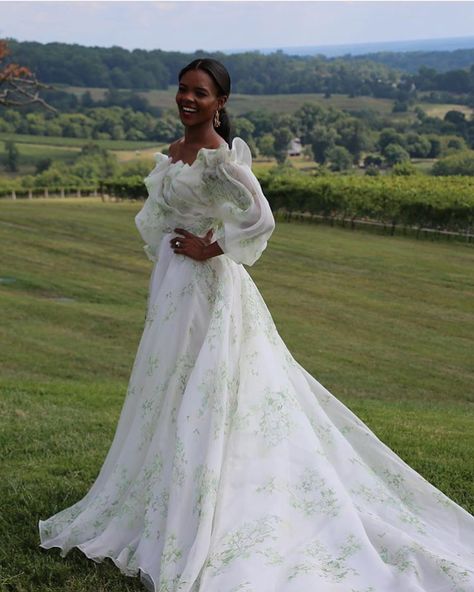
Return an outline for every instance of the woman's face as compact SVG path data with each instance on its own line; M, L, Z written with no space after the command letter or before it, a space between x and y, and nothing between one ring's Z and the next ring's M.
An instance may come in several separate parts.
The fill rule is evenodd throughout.
M225 104L226 97L218 97L218 90L216 85L212 78L204 70L188 70L181 78L176 96L176 102L178 107L181 120L184 125L191 126L197 125L213 119L215 112Z

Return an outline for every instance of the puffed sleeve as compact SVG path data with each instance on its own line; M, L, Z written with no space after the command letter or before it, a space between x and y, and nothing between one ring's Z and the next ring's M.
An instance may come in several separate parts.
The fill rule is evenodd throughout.
M252 159L249 146L241 138L236 137L233 141L231 150L225 152L219 151L214 171L210 166L208 173L209 187L208 195L211 199L213 217L218 221L218 228L214 237L224 253L237 263L242 263L250 266L254 264L267 246L267 242L275 227L274 217L267 200L263 193L259 182L251 169Z
M168 218L169 214L165 204L161 198L161 190L163 174L167 167L169 160L167 156L162 153L158 152L155 155L156 166L154 168L144 180L146 186L148 191L148 196L142 208L135 217L135 224L141 236L145 243L143 247L148 258L153 261L157 261L157 251L164 233L170 230Z

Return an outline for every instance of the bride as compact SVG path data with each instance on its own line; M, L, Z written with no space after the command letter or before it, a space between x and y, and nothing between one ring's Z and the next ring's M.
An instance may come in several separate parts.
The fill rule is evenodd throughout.
M145 180L149 196L135 220L149 258L154 262L150 281L146 320L114 439L97 478L83 499L38 524L42 548L60 547L62 558L75 546L95 562L109 557L124 574L139 577L148 591L159 592L474 592L474 517L425 480L376 437L372 431L295 361L280 337L261 296L242 264L252 265L262 253L274 228L273 215L252 170L249 146L238 136L229 147L229 129L225 106L230 90L230 78L224 66L211 58L192 61L180 73L176 101L186 134L169 147L169 155L156 153L156 166Z

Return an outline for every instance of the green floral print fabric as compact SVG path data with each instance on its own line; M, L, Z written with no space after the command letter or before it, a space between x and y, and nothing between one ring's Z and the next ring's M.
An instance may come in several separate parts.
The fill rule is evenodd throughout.
M297 362L286 347L259 292L243 264L252 265L262 253L275 226L271 212L251 167L250 149L239 137L231 145L212 150L202 149L191 166L158 153L156 167L145 180L150 195L135 220L152 264L145 323L114 438L97 478L83 498L66 509L51 507L52 516L39 522L41 548L58 547L63 557L75 546L95 562L110 558L126 576L139 576L145 588L153 592L474 592L474 518L421 476L376 437L372 431ZM201 263L173 252L168 242L177 226L202 235L211 228L224 253Z

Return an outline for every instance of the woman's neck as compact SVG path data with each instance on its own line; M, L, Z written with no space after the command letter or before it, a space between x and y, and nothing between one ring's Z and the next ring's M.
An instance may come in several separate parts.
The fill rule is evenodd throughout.
M199 126L185 127L184 142L188 147L206 147L213 148L223 143L222 138L215 130L214 127L206 124L206 126Z

